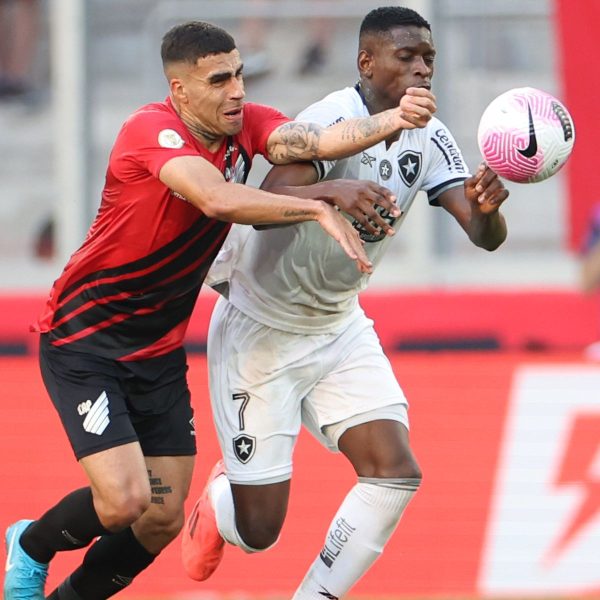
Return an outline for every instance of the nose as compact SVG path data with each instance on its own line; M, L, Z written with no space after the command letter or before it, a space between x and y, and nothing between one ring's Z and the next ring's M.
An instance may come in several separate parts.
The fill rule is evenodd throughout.
M243 99L245 96L245 92L243 80L241 77L232 77L229 92L230 98L235 99Z
M420 75L427 78L431 76L433 69L432 65L428 65L424 58L421 56L415 57L415 74Z

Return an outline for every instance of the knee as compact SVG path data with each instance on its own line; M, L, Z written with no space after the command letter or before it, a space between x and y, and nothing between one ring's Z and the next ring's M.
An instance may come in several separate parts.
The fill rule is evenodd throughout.
M404 461L396 466L396 473L395 477L399 478L421 480L423 475L419 465L413 457L411 456L409 460Z
M185 518L184 513L183 504L177 506L154 512L145 519L144 529L153 537L162 540L164 545L166 545L176 538L183 527Z
M277 519L266 517L264 518L236 519L236 526L238 533L246 545L252 549L258 551L263 551L273 546L278 540L283 522Z
M385 474L383 478L411 479L418 480L422 480L422 472L419 466L416 462L409 462L407 463L402 463L397 465Z
M150 505L150 492L147 486L131 486L126 489L118 490L99 498L94 497L94 504L100 520L106 529L114 532L119 531L128 527L140 518Z
M415 458L411 453L398 456L394 459L382 461L376 461L366 469L367 474L361 476L371 477L379 479L409 479L422 480L422 472Z

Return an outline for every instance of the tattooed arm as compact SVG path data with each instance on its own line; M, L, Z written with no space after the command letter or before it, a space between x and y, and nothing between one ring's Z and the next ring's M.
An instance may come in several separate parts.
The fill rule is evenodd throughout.
M370 116L342 121L326 128L314 123L290 122L275 129L270 136L267 143L268 159L275 164L285 164L301 160L334 160L355 154L393 135L402 129L412 129L426 126L436 109L435 98L428 89L421 88L409 88L402 98L399 106Z

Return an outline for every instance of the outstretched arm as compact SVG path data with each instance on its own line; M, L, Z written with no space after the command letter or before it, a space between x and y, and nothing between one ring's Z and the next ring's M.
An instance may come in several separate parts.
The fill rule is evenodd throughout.
M226 182L219 170L200 156L181 156L169 160L162 168L159 175L160 179L167 187L192 204L209 217L224 221L248 224L281 223L286 224L315 220L339 243L350 258L357 261L358 269L364 272L370 272L372 265L365 252L357 232L351 226L336 210L325 202L275 194L264 191L245 185Z
M300 160L312 160L316 159L331 160L347 157L368 148L393 135L402 129L412 129L426 126L436 109L435 98L429 90L422 88L408 88L398 107L366 117L350 119L324 128L316 123L289 122L275 129L268 138L267 145L268 159L275 164L286 164Z
M507 237L507 229L505 219L499 211L500 206L510 194L500 179L488 166L482 163L479 167L475 175L465 180L463 187L452 188L440 195L439 200L440 204L455 217L475 245L490 251L497 249Z
M261 189L267 190L274 193L321 200L337 207L358 221L366 231L372 234L378 234L381 228L389 235L393 235L394 231L387 221L381 216L380 212L388 213L395 217L400 216L401 212L395 204L395 197L390 190L371 181L361 180L328 180L317 183L318 179L316 170L311 163L295 163L288 165L276 166L271 169L261 185Z

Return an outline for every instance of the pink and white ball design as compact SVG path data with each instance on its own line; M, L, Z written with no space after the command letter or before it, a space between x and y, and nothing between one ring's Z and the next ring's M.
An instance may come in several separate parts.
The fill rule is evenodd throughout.
M539 182L553 175L564 165L572 150L575 138L575 131L573 121L565 106L551 94L530 87L512 89L500 95L491 102L482 115L478 130L478 144L483 157L492 170L502 177L515 182L524 183Z

